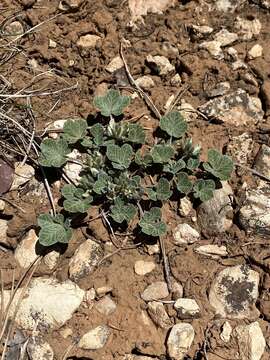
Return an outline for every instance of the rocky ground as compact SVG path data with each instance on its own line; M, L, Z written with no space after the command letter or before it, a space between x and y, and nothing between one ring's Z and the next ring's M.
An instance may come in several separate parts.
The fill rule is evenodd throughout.
M98 1L76 0L2 0L0 7L0 152L0 275L3 286L1 293L0 350L6 359L55 360L65 359L120 360L181 359L206 360L266 360L270 358L270 275L269 237L270 233L270 46L270 2L266 0L169 1L135 0L124 1L106 0ZM188 198L177 199L167 206L164 216L170 230L165 241L172 278L172 288L170 292L164 278L161 252L158 243L138 243L137 238L116 236L122 250L116 249L96 209L91 210L89 223L79 224L68 248L56 247L46 254L38 243L37 215L50 209L42 174L30 155L25 164L19 149L24 147L22 135L24 128L39 139L47 133L56 137L66 119L82 117L86 118L95 112L93 97L104 93L108 88L115 87L133 98L126 114L128 120L135 117L151 131L159 121L130 85L119 52L120 41L129 68L136 81L152 99L161 113L173 104L186 118L194 143L201 145L203 158L211 146L231 155L236 164L232 179L215 192L214 198L200 205L191 203ZM59 180L56 173L49 180L55 205L59 199ZM78 175L78 166L74 164L65 169L71 179ZM4 322L5 318L16 320L12 328ZM4 190L12 176L12 184L8 192ZM19 288L13 292L13 283Z

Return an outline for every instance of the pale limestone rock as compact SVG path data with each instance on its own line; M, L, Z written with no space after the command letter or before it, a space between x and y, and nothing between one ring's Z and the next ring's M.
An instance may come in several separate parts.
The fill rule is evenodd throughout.
M229 322L227 321L226 320L222 327L222 331L220 335L221 340L227 343L230 341L232 332L232 328Z
M202 26L192 24L190 27L197 33L203 35L210 35L213 31L214 29L211 27L204 25L200 25Z
M199 317L200 315L200 309L197 303L194 299L184 298L179 298L174 304L174 308L176 309L178 318L182 319L195 318Z
M90 239L88 239L81 244L77 249L74 254L69 263L69 275L71 280L76 281L94 271L94 270L103 256L103 251L100 245L94 241Z
M54 353L49 343L48 343L41 338L34 336L33 338L33 336L28 340L27 347L27 353L29 357L30 360L53 360L54 358Z
M239 37L243 40L250 40L255 36L260 34L262 26L260 20L256 18L251 19L253 20L244 19L240 17L237 17L235 23L235 28L238 32Z
M213 58L220 60L224 58L224 56L223 52L221 48L221 44L219 41L215 40L210 40L212 41L208 41L202 42L199 46L199 48L206 50L213 56Z
M5 244L7 244L7 235L8 225L8 221L6 220L0 219L0 243Z
M110 315L115 312L117 306L116 305L114 301L108 296L104 296L102 299L97 302L95 306L98 312L107 316Z
M173 283L172 281L172 296L173 300L176 300L183 297L183 291L184 293L183 286L178 282L174 281Z
M141 298L145 301L153 301L162 299L166 298L169 294L168 288L166 282L160 281L158 281L151 284L145 289L141 295Z
M186 217L190 214L193 209L193 206L191 201L186 197L180 199L179 210L180 215L184 217Z
M149 315L152 320L157 326L161 328L166 329L170 328L172 326L172 322L169 317L165 309L164 305L160 302L152 301L153 302L148 302L147 307L147 311Z
M216 35L215 33L214 40L215 40L221 44L221 47L230 45L238 39L238 35L235 33L230 32L226 29L221 29Z
M116 57L112 59L108 65L107 65L105 69L110 73L114 73L117 70L121 69L124 65L124 64L120 56L116 56Z
M171 72L172 72L176 69L175 68L165 56L156 56L148 55L146 59L149 64L154 64L156 67L160 75L166 75Z
M33 229L31 229L24 238L18 245L15 251L14 256L17 262L20 266L21 267L25 269L29 267L38 257L39 256L36 252L36 245L38 241L38 237Z
M113 291L113 288L111 286L107 285L100 287L96 289L96 293L99 298Z
M194 249L195 252L205 256L210 257L214 259L218 259L223 256L227 256L228 254L226 246L220 246L213 244L207 244L209 245L204 245L197 247L199 248Z
M263 50L262 46L258 44L254 45L248 52L248 59L250 59L251 60L262 56Z
M270 147L264 144L263 143L256 157L255 164L254 168L265 176L270 178Z
M135 80L136 85L140 87L145 90L147 90L155 86L155 84L153 80L150 76L146 75L141 77L140 77Z
M43 260L44 264L48 267L49 270L53 270L56 266L59 258L60 258L60 253L56 251L53 250L44 256Z
M182 82L181 77L178 73L174 75L171 79L171 81L170 81L172 86L177 86L181 85Z
M183 360L185 356L192 344L194 339L195 333L195 332L191 324L182 322L184 323L179 323L173 326L169 334L167 341L167 351L170 358L170 359L175 360Z
M77 46L83 48L94 48L99 40L101 40L101 37L96 35L88 34L87 35L81 36L77 42Z
M160 252L160 246L157 242L157 244L150 245L146 245L146 249L148 254L151 255L159 254Z
M58 9L63 11L72 10L77 10L80 6L81 5L83 0L62 0L59 2Z
M155 263L151 261L137 260L139 261L136 261L134 266L134 270L137 275L143 276L151 272L155 269Z
M209 301L211 305L215 310L216 314L222 317L230 319L242 319L249 318L252 316L258 315L258 310L254 307L258 296L259 274L248 267L244 265L236 265L238 266L228 267L217 274L211 286L209 294Z
M4 200L0 200L0 212L4 211L5 207L5 201Z
M65 328L61 330L60 331L61 336L65 339L66 339L71 336L72 336L73 332L73 331L72 329L67 327L68 328Z
M56 48L57 46L57 44L54 40L50 39L49 40L49 45L48 43L49 48Z
M18 190L19 188L20 187L25 184L32 179L35 173L35 169L31 166L27 164L21 165L21 163L16 163L15 166L15 170L13 182L11 187L10 190Z
M15 39L19 36L23 34L24 33L24 29L22 24L18 21L14 21L4 27L4 34L7 34L9 39L9 41L11 41Z
M184 224L180 224L174 229L173 234L173 240L176 245L182 245L191 244L199 240L200 239L200 235L198 231L191 227L189 224L183 223Z
M87 350L97 350L103 348L108 340L109 337L111 332L109 327L105 325L100 325L83 335L78 344L78 347Z
M234 161L238 163L243 165L247 165L249 162L251 158L252 153L254 144L253 140L249 133L243 133L243 134L235 136L232 137L227 147L227 151L228 155L230 155Z
M68 158L72 160L71 161L67 162L63 169L68 177L76 184L78 184L81 178L80 176L83 166L75 161L80 161L81 157L81 156L80 152L76 149L74 149L71 153L67 155ZM73 159L75 162L72 162Z

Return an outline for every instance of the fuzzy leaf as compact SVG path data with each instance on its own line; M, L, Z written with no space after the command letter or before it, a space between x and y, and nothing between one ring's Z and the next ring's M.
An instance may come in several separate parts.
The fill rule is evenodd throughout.
M112 90L109 90L105 96L99 96L95 97L94 101L94 105L98 108L103 116L109 116L111 115L118 116L122 114L125 107L129 105L130 101L130 97L126 96L121 96L119 92L119 91L111 89Z
M100 195L105 192L106 189L108 185L109 179L110 181L110 176L109 176L105 173L101 173L98 175L98 179L95 182L93 186L93 190L95 193Z
M41 153L39 157L39 162L42 166L49 167L55 167L57 168L62 166L67 160L67 156L71 151L68 146L68 143L63 139L60 138L55 140L53 139L46 139L42 142L40 147L41 149Z
M182 137L185 133L187 129L187 124L182 116L179 112L175 111L171 112L164 116L160 118L160 128L165 131L169 135L173 137L178 138Z
M49 214L41 214L38 218L38 224L41 228L39 235L39 241L41 245L46 246L50 246L58 242L63 243L67 243L71 239L72 233L71 229L64 223L64 219L63 215L59 214L54 217Z
M152 150L151 153L153 160L154 163L161 163L163 164L169 162L169 161L174 155L174 150L171 146L167 145L155 145Z
M132 148L129 144L125 144L120 147L120 146L112 144L111 144L107 146L107 149L106 154L108 158L112 163L113 167L117 169L123 170L128 168L131 162L132 156L133 156L133 152Z
M122 223L125 221L128 223L133 219L137 212L136 206L132 204L125 204L123 200L119 198L116 198L114 202L114 206L113 204L110 209L111 211L110 215L113 219L114 221L118 223Z
M94 138L94 141L96 145L101 146L103 144L104 140L104 129L102 125L100 124L96 124L92 126L90 130L91 133Z
M83 119L80 119L76 120L67 120L64 125L63 130L63 137L68 143L73 144L77 142L78 140L82 139L86 136L87 130L87 122Z
M164 165L163 170L166 172L170 173L174 175L176 174L182 169L186 166L185 161L181 159L180 159L176 161L175 160L171 160L169 163Z
M180 192L184 194L188 194L192 189L192 187L193 185L188 176L185 172L179 172L177 176L177 188Z
M70 212L73 213L85 213L90 207L93 199L91 196L85 197L84 196L84 190L80 188L77 188L73 185L68 184L63 187L61 193L62 191L62 194L65 199L63 203L64 207L65 210Z
M145 142L145 132L143 128L138 124L131 124L129 125L128 126L128 141L139 144L144 144Z
M228 180L230 177L233 170L233 163L232 159L228 156L222 154L218 151L214 149L209 149L208 152L208 163L204 163L203 165L205 170L209 172L216 177L221 180Z
M212 180L206 180L200 179L196 181L193 188L194 192L194 196L195 198L199 198L202 202L209 200L213 197L213 192L215 189L215 182Z
M145 167L146 167L152 163L152 156L148 154L147 154L143 156L141 154L140 150L138 150L135 155L135 163L140 166Z
M198 168L199 164L200 164L200 160L197 158L189 158L187 164L187 168L190 170L196 170L194 169Z
M147 235L156 237L157 236L161 236L165 234L166 232L166 225L161 219L161 212L160 208L154 207L147 212L145 212L143 217L140 221L139 224L141 228L143 233Z

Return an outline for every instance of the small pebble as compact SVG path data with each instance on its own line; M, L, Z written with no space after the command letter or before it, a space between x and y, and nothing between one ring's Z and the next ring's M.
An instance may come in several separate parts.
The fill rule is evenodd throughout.
M143 276L151 272L155 269L155 263L150 261L139 260L135 262L134 269L134 270L137 275Z
M162 299L166 298L169 294L168 288L166 283L161 281L158 281L151 284L145 289L141 295L141 298L145 301L153 301Z

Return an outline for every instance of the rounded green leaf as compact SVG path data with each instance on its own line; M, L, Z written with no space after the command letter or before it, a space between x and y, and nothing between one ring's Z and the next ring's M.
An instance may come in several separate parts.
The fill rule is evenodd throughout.
M196 181L193 188L194 192L194 196L195 198L199 198L202 202L210 200L213 196L213 192L215 189L215 182L212 180L211 179L207 180L200 179Z
M63 130L63 137L68 143L73 144L77 142L78 140L82 139L86 136L87 130L87 125L88 127L86 120L82 119L77 119L79 120L67 120L64 125Z
M62 166L67 160L67 156L71 151L68 146L68 144L64 139L59 138L59 139L44 139L40 146L41 150L41 153L39 157L39 162L42 166L49 167L55 167L57 168Z
M187 174L184 172L179 172L177 176L177 188L180 192L184 194L188 194L192 189L193 185Z
M187 124L182 116L179 112L175 111L171 112L164 116L160 118L160 128L165 131L166 133L172 137L178 138L182 137L185 133L187 129Z
M208 163L204 163L203 165L204 169L213 175L217 178L223 181L224 180L228 180L230 177L234 167L232 159L228 156L222 154L218 151L214 149L209 149L208 152Z
M118 116L122 114L125 107L129 105L130 101L130 97L126 96L121 96L119 91L111 89L107 92L105 96L98 96L94 98L94 104L100 111L102 115L107 117L111 115Z

